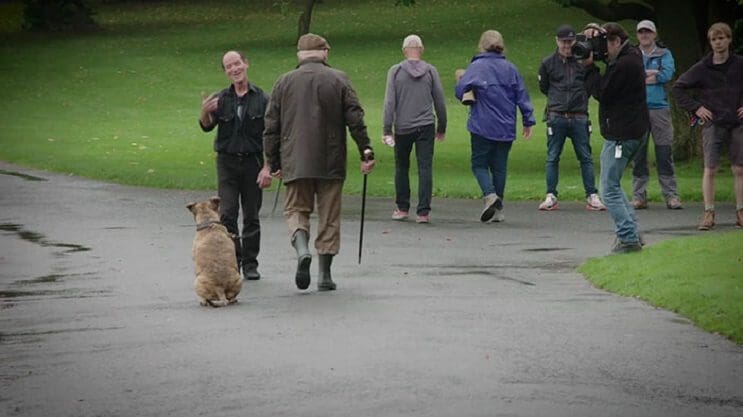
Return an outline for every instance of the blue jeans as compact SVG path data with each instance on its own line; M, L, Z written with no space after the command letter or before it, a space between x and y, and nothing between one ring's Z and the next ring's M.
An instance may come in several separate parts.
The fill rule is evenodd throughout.
M637 219L634 209L621 187L621 178L628 163L634 158L642 143L642 139L625 140L620 142L606 139L600 157L601 168L600 177L601 198L614 222L616 235L620 241L626 243L639 242ZM618 145L622 147L621 157L617 158L615 152Z
M554 114L549 116L548 125L546 171L546 179L547 193L558 195L557 188L559 177L559 163L566 138L570 136L575 154L580 164L582 180L586 196L597 193L590 140L588 116L566 117Z
M512 142L490 140L471 132L471 168L484 196L494 193L503 199L506 180L508 156L512 145Z
M418 203L416 211L418 215L427 215L430 211L432 191L432 165L434 150L435 125L421 126L414 133L395 135L394 151L395 157L395 178L396 204L399 210L408 211L410 206L410 187L409 178L410 156L413 147L415 144L418 172Z

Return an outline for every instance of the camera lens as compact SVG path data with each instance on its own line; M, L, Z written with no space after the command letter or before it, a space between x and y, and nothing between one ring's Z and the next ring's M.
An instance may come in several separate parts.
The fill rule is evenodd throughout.
M573 45L571 50L576 59L585 59L589 56L591 51L591 47L590 43L584 41L582 42L577 42Z

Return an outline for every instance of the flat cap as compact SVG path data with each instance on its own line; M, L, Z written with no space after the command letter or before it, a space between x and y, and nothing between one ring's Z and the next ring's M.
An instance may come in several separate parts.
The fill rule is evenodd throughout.
M320 50L329 50L330 46L325 38L315 34L309 33L301 36L298 41L297 48L299 51Z

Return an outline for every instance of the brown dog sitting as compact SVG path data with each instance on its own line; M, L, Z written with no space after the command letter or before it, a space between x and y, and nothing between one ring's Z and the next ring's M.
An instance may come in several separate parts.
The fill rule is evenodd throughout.
M241 278L237 265L235 247L231 235L224 226L220 223L218 211L220 201L219 197L213 197L206 201L190 203L186 206L193 214L196 224L196 235L193 241L192 254L195 266L196 277L194 285L196 293L200 299L200 304L206 306L221 307L236 302L242 286Z

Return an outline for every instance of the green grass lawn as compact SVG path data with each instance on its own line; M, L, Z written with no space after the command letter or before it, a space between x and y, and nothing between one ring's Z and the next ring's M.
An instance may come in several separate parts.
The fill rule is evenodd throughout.
M711 332L719 333L743 345L743 232L734 231L722 234L707 234L703 236L682 238L664 241L646 248L640 253L591 259L578 268L598 287L627 296L638 297L653 305L676 312L690 319L700 327Z
M0 103L0 158L23 165L127 184L170 188L215 189L215 173L211 134L202 134L197 124L201 93L219 90L227 84L219 64L224 51L235 47L246 52L251 62L250 80L269 92L276 78L296 65L294 42L298 12L290 2L253 1L250 8L240 1L133 2L99 5L96 18L104 30L98 33L68 36L19 34L20 2L0 3L0 90L4 96ZM315 8L312 31L325 35L332 45L330 64L348 73L366 110L370 136L377 151L378 165L369 182L370 195L391 196L393 192L393 152L381 144L381 114L386 70L401 59L400 44L404 36L415 31L423 37L426 47L425 58L438 67L448 96L449 126L447 140L436 147L434 190L437 197L479 197L479 191L469 169L469 137L465 127L468 110L453 99L454 69L467 66L482 30L496 28L504 34L509 59L515 62L527 82L539 118L546 101L537 88L536 75L541 58L554 51L553 29L565 21L577 27L593 19L578 9L559 7L553 0L501 1L430 0L413 7L395 7L393 0L361 1L326 1ZM509 161L508 200L540 200L544 193L545 125L539 122L532 141L516 141ZM561 165L560 199L574 201L583 197L578 164L568 144ZM679 189L685 201L700 200L701 163L677 163ZM724 168L718 180L718 200L732 200L732 183L729 168ZM361 178L353 156L345 192L359 193ZM649 197L659 201L659 191L654 172ZM601 136L594 132L593 143L595 159L602 144ZM592 101L594 118L597 105Z

